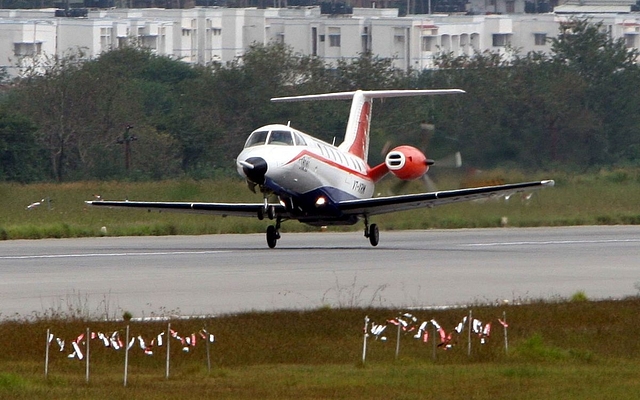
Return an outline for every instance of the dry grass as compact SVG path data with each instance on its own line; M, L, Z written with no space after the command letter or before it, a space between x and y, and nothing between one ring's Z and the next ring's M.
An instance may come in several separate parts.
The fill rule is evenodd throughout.
M407 310L373 309L325 309L230 315L198 319L173 319L170 326L180 334L197 332L205 326L217 337L211 348L212 371L207 370L206 346L201 342L188 353L183 352L177 341L172 342L170 377L165 379L166 347L157 348L154 356L145 356L137 346L131 350L127 388L123 384L124 352L103 347L95 340L91 342L91 374L89 383L85 382L85 362L65 357L69 352L52 352L48 379L44 378L45 333L47 329L68 342L87 329L104 332L124 331L125 321L56 320L6 321L0 325L0 398L159 398L191 398L210 397L230 399L275 398L317 399L324 398L374 399L391 398L540 398L600 398L604 392L611 398L635 398L640 389L637 371L640 366L640 344L637 339L637 316L640 311L640 299L633 298L617 301L585 301L582 293L577 301L530 301L520 305L478 305L471 308L474 317L493 324L492 334L485 345L480 345L478 337L473 334L471 354L467 353L467 332L454 339L455 346L447 351L437 347L434 360L432 342L425 344L402 332L399 359L395 358L396 328L390 325L385 332L388 341L369 339L366 364L361 364L364 316L379 324ZM448 332L468 313L469 308L443 310L411 310L418 322L435 318ZM129 323L131 334L150 338L165 330L168 322L133 322ZM504 311L508 320L509 353L505 352L503 330L497 321Z

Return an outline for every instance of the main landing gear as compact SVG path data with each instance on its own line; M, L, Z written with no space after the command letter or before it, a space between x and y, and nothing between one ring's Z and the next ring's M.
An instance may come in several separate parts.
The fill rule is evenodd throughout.
M374 247L378 245L379 241L379 230L377 224L373 224L369 225L367 217L365 215L365 223L364 236L369 239L370 244Z
M278 217L276 220L276 225L271 225L267 227L266 234L267 243L269 247L270 248L275 248L277 243L277 240L281 238L279 231L281 223L281 218Z

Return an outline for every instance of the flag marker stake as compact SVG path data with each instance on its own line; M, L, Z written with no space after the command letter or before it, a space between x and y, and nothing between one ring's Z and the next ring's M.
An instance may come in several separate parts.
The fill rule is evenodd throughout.
M212 372L211 371L211 367L210 350L210 340L208 331L205 324L204 329L204 333L206 337L206 351L207 361L208 373Z
M468 337L468 356L472 355L471 354L471 333L473 320L472 319L472 310L469 310L469 318Z
M368 316L365 316L364 321L365 321L364 328L363 348L362 358L362 362L364 365L366 358L367 344L368 330L368 326L369 320Z
M46 332L46 337L45 358L45 366L44 371L45 379L49 378L48 377L48 369L49 359L50 339L50 329L48 328Z
M124 373L124 377L123 386L127 387L128 373L128 363L129 347L130 349L129 342L129 325L126 326L125 352Z
M86 350L85 348L86 356L86 370L85 377L86 383L89 383L90 377L90 330L87 326L85 339L86 341Z
M508 327L506 317L506 311L503 311L503 322L504 333L505 349L505 353L508 354L508 346L507 327Z
M169 321L167 328L167 339L166 344L167 342L166 361L166 366L165 379L169 378L170 359L170 355L171 329L171 324Z
M397 359L399 355L400 345L401 323L398 324L397 333L396 349L395 354L395 359Z
M432 322L432 326L433 332L432 340L433 346L432 344L433 351L433 355L432 353L433 360L436 360L436 344L437 346L436 339L436 327Z

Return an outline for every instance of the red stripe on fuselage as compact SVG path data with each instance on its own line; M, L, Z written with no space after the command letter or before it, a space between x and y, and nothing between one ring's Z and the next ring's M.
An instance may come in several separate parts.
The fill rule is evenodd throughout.
M359 171L338 163L332 160L311 152L307 150L303 150L294 157L288 162L284 165L288 165L293 163L304 156L308 156L317 160L321 162L341 170L358 176L364 179L372 180L368 173L364 174ZM368 165L367 168L369 170Z

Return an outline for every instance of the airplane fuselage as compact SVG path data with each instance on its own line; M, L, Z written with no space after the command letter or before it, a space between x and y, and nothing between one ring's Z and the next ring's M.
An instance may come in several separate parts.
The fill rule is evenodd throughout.
M260 186L262 190L275 194L286 208L304 219L305 215L323 216L323 224L329 223L326 218L337 218L336 223L356 223L357 219L340 220L340 212L331 205L347 200L369 198L373 196L375 185L374 181L368 174L369 168L364 160L339 148L285 125L274 124L262 127L254 131L249 137L242 152L237 157L237 172L250 182ZM304 221L310 223L314 221Z

